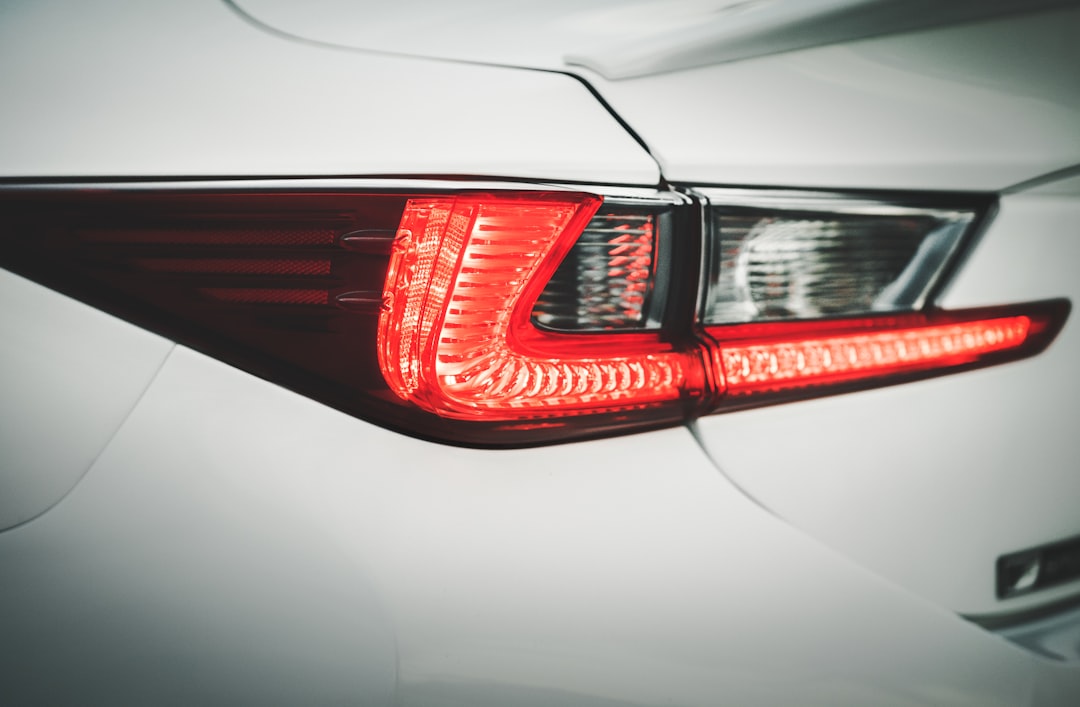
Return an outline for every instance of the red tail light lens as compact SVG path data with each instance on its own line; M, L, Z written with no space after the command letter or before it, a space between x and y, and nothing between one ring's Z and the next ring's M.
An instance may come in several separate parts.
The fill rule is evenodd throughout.
M590 195L504 194L408 201L390 262L379 332L380 366L395 392L402 398L445 417L497 420L548 418L599 410L611 412L676 401L702 389L704 372L698 351L680 352L655 334L559 334L538 329L531 320L535 301L598 207L601 199ZM624 293L626 282L617 283Z
M520 446L675 424L701 414L906 380L1027 356L1048 345L1068 314L1065 301L967 312L914 312L851 316L869 303L888 311L923 299L974 212L869 209L826 219L817 204L766 201L703 220L703 204L678 194L623 192L616 200L574 190L461 190L457 185L374 187L360 183L350 190L301 189L219 186L105 189L21 187L0 190L0 265L365 419L421 437L480 446ZM867 261L879 232L889 246ZM828 279L857 261L852 278ZM707 277L699 309L698 272ZM827 319L798 319L815 312Z
M585 195L560 200L510 196L410 200L406 205L387 275L379 333L380 367L398 396L450 416L468 416L507 407L513 402L519 408L538 407L551 392L542 362L531 362L510 347L510 325L518 303L560 241L573 240L600 201Z
M971 363L984 354L1016 347L1025 340L1032 321L1026 316L1012 317L906 329L888 329L865 334L846 334L815 338L784 338L777 342L724 344L719 350L728 393L735 395L762 390L773 390L861 378L920 369Z
M829 321L780 323L707 328L713 342L714 366L723 372L726 396L718 403L720 408L735 408L874 385L992 363L1022 356L1046 345L1057 330L1069 307L1060 301L1017 307Z

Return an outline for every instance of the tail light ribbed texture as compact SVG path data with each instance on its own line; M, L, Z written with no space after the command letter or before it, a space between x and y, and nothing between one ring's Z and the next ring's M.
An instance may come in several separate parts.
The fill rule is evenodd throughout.
M532 320L535 300L569 250L583 247L577 239L601 201L591 195L506 195L408 201L390 263L379 334L381 368L397 394L440 415L465 418L508 419L550 417L602 409L616 410L680 400L689 381L701 378L686 369L701 365L698 357L674 351L657 337L551 336L536 328ZM626 291L625 263L634 256L609 252L602 265L619 271L612 281L620 298ZM626 246L643 234L618 233L613 237ZM612 350L612 342L626 348ZM637 279L648 278L647 269Z

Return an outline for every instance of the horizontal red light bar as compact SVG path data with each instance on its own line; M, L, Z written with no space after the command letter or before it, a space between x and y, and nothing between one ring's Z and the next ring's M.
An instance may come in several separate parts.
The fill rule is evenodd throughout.
M847 321L846 325L857 330L815 336L799 329L800 324L759 327L753 339L730 339L731 330L712 326L708 332L720 342L714 350L714 364L723 370L726 394L732 396L781 391L819 385L878 378L930 369L938 370L977 362L983 356L1018 348L1025 344L1033 330L1032 317L1019 315L898 327L891 319Z

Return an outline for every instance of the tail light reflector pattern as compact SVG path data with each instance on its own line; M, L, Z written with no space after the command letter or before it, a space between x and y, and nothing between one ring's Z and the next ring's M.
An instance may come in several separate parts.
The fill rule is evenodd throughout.
M908 372L926 368L941 368L973 363L983 355L1016 347L1023 343L1031 327L1031 319L1026 316L1011 317L914 328L891 329L887 323L882 331L804 339L798 337L782 338L776 342L719 344L718 352L729 395L745 395L758 391L772 391Z
M613 411L678 400L685 394L688 381L701 379L701 372L691 376L688 369L701 367L698 356L674 351L657 336L560 335L536 329L532 319L535 300L600 203L594 196L508 195L408 201L391 257L379 332L380 366L397 395L446 417L500 419L551 417L601 409ZM627 237L617 246L628 245L641 234L615 233L615 238ZM633 255L609 254L621 266ZM620 293L626 293L625 278L616 278Z

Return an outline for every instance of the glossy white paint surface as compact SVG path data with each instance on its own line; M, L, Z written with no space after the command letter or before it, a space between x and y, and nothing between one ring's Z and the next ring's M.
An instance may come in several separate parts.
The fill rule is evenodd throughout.
M271 30L310 41L388 53L563 70L569 65L582 65L614 79L688 68L794 49L1069 3L1065 0L873 0L550 0L471 0L467 3L432 0L399 0L392 4L368 0L308 0L302 4L287 0L231 0L248 17Z
M0 269L0 388L0 530L30 520L56 503L76 484L119 427L162 364L172 345L169 341Z
M159 694L202 703L389 703L396 675L397 705L715 705L719 699L736 704L867 705L1011 705L1028 703L1038 665L1033 656L882 580L789 527L750 501L715 470L685 429L522 451L498 452L441 447L372 427L178 346L126 424L81 484L61 504L34 522L0 536L0 566L17 569L0 584L6 690L50 703L101 693L110 702L154 702ZM1076 670L1049 677L1038 689L1076 689Z
M339 175L376 174L473 175L654 185L660 177L655 163L577 80L556 74L382 56L315 46L276 37L252 26L218 0L152 1L96 0L74 3L58 0L0 3L0 125L0 177Z
M698 430L716 464L746 492L779 515L888 578L945 607L971 615L1013 611L1080 593L1080 582L1001 602L993 595L996 557L1080 534L1080 459L1076 423L1080 416L1080 378L1076 374L1080 348L1080 326L1075 308L1061 334L1048 350L1031 359L972 372L873 391L700 419ZM994 305L1063 297L1080 302L1080 283L1074 270L1080 259L1080 197L1026 192L1002 198L1000 211L940 303L946 308Z
M804 187L992 191L1080 162L1080 42L1080 8L880 38L632 80L608 81L583 70L583 74L645 141L659 161L666 178L673 182Z
M303 512L314 510L291 502L279 482L283 473L302 486L308 467L266 465L257 453L229 474L241 441L230 431L246 424L230 417L240 412L222 405L183 422L185 429L147 428L146 411L162 405L174 410L193 412L187 403L192 394L212 407L230 394L209 381L210 388L188 389L189 380L165 400L152 388L114 441L71 495L38 519L0 535L0 627L0 647L6 704L389 704L394 689L395 653L392 630L369 582L363 560ZM302 403L291 411L302 416L311 405ZM289 444L290 430L278 430L281 442ZM261 416L257 408L241 414Z
M1080 306L1080 283L1074 266L1080 261L1080 175L1055 181L1025 192L1005 196L1000 202L1000 210L987 234L979 240L963 267L943 295L942 306L956 308L1066 296L1070 296L1075 307Z

